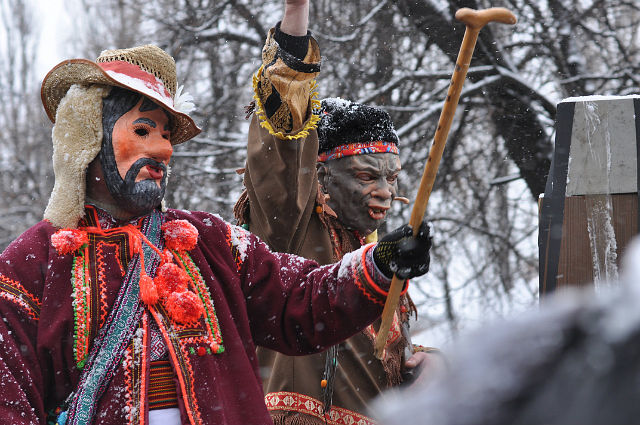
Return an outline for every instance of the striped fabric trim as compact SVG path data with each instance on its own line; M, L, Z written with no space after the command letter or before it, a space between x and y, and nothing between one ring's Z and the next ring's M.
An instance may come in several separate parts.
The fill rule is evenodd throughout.
M400 319L398 316L397 310L394 314L392 324L388 332L387 340L385 344L385 349L391 346L393 343L401 338L402 334ZM369 334L374 341L377 337L378 333L375 328L373 324L372 324L365 328L364 332Z
M33 320L39 320L41 301L32 294L31 294L17 281L0 274L0 298L3 298L17 305L27 313Z
M175 325L169 318L168 314L161 303L156 304L157 309L150 305L149 309L166 341L170 357L175 368L175 374L181 389L181 397L191 425L202 424L199 406L195 395L194 382L194 375L188 352L184 343L178 340L167 331Z
M387 285L391 283L391 280L387 278L381 273L377 271L374 263L372 253L376 243L371 243L359 249L352 260L353 274L355 283L358 288L371 302L384 306L388 292L379 287L376 282L386 282ZM404 284L401 295L405 294L408 289L408 279ZM370 273L374 274L373 278Z
M340 407L332 406L330 411L322 415L323 407L323 402L306 395L293 392L276 392L274 393L268 393L265 397L266 406L269 411L282 411L297 412L305 414L321 419L328 425L377 425L372 419L358 413Z
M239 273L241 269L247 254L247 250L250 242L249 237L250 233L238 226L228 224L227 227L226 238L236 265L237 270Z
M170 408L173 407L178 407L177 394L176 387L173 375L173 370L168 360L161 360L159 361L154 361L150 363L150 373L148 393L148 400L149 410Z
M326 152L320 153L318 156L318 162L324 162L331 160L342 158L348 156L365 154L384 153L390 153L398 155L399 151L397 146L394 142L378 141L372 141L368 142L363 142L347 144L338 146Z

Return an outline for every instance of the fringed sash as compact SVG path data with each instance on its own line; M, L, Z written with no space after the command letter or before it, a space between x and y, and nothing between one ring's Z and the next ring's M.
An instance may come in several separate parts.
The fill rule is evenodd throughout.
M126 349L133 337L139 325L144 309L143 305L139 301L140 258L137 253L130 262L126 275L115 302L107 319L94 341L85 366L81 375L79 383L68 410L68 415L66 419L68 425L89 425L92 421L99 401L114 375L122 359ZM160 212L155 210L143 220L141 230L148 240L157 247L161 247L162 239L161 226L163 217ZM153 276L160 259L156 253L146 244L142 244L145 268L148 275ZM59 423L64 423L64 419L59 418Z

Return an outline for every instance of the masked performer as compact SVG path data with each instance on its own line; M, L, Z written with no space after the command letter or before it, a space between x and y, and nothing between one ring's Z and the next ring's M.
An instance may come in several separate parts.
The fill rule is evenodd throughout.
M319 267L315 262L291 255L274 253L254 235L211 214L162 208L172 147L197 135L200 131L181 106L188 106L179 98L174 60L159 48L149 45L103 52L95 62L82 59L65 61L53 68L42 82L42 98L47 114L55 124L53 132L55 184L43 221L23 233L0 255L0 419L13 425L54 423L67 424L270 424L259 377L255 350L257 344L292 355L319 351L366 327L380 314L389 280L384 274L393 263L422 274L428 262L428 241L422 237L417 248L403 248L411 238L406 230L385 244L367 245L334 265Z
M263 50L263 65L255 77L255 101L258 109L251 122L244 180L246 188L234 211L238 222L259 236L275 251L294 253L326 265L340 260L345 254L366 244L367 239L374 240L397 193L397 177L400 170L398 139L389 115L382 109L339 99L314 100L313 81L319 70L319 56L316 43L307 32L305 15L294 21L304 23L296 27L283 22L272 31ZM365 416L368 402L382 391L403 381L402 370L409 344L402 331L415 307L407 296L402 296L382 362L373 356L373 345L377 324L324 353L293 358L262 347L258 351L268 408L276 424L374 423ZM407 367L424 366L430 361L430 355L420 351L408 362Z

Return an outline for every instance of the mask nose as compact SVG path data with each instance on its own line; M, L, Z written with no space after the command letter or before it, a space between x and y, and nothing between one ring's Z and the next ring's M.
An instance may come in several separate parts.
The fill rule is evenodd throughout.
M149 156L156 161L164 163L168 163L172 155L173 151L173 147L170 140L158 135L152 143L150 149Z
M381 199L385 201L391 199L394 194L395 190L393 185L389 184L385 179L381 179L376 182L375 190L371 193L375 197Z

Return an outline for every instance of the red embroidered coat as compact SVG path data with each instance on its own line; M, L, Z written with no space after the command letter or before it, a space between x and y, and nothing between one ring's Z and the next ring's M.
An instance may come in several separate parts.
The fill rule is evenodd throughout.
M197 228L199 235L197 247L181 257L192 278L192 289L209 295L204 315L196 326L179 326L163 316L164 341L169 350L183 423L200 424L271 424L264 402L255 353L256 344L291 354L313 353L346 338L371 323L381 313L381 307L370 300L378 296L363 273L363 249L332 266L318 267L316 263L292 255L273 253L257 237L208 213L168 210L164 220L185 219ZM126 233L112 233L108 237L90 233L88 255L71 254L59 255L49 241L56 229L46 222L42 222L27 230L0 255L0 416L2 424L44 424L47 412L60 405L77 384L80 372L78 366L86 357L90 343L110 310L130 258ZM145 332L139 332L140 338L132 342L114 377L99 402L94 424L143 424L147 422L146 389L148 385L150 343ZM215 329L220 331L224 352L214 355ZM139 327L145 331L154 319L146 313Z

